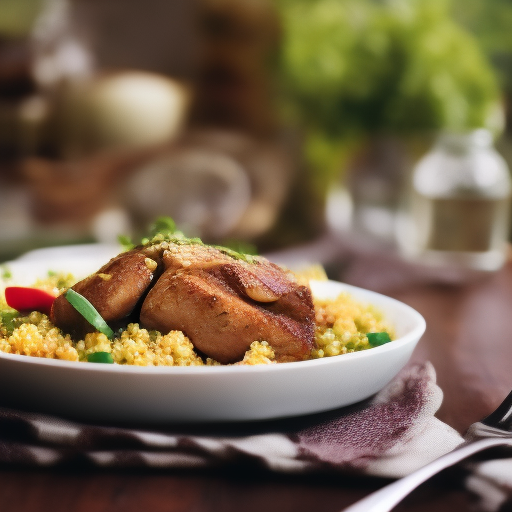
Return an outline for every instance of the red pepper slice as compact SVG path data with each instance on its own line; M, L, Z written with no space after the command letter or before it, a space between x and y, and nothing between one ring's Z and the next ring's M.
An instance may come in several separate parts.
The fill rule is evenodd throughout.
M37 288L12 286L5 289L5 296L8 306L21 312L36 311L49 315L51 310L52 305L56 297L50 293Z

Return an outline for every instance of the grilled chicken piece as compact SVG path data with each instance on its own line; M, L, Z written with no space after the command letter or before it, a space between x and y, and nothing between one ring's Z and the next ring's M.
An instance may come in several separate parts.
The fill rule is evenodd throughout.
M131 251L121 254L111 260L97 272L74 285L72 289L90 301L106 322L116 322L127 318L134 310L151 283L158 266L157 262L139 251ZM81 314L75 310L62 294L54 301L50 316L53 323L65 331L81 336L96 329L86 321Z
M155 245L138 247L113 259L95 274L76 284L73 289L88 299L107 322L121 321L131 314L141 301L140 321L141 327L166 333L172 330L182 330L198 350L221 363L231 363L241 360L253 341L267 341L275 351L277 362L305 360L313 346L314 330L314 312L311 294L308 287L298 285L290 274L262 257L255 257L247 261L231 256L216 248L199 244L178 244L163 242ZM94 330L74 309L62 295L55 301L51 316L54 323L66 331L81 334Z
M309 288L297 285L289 274L263 258L257 257L250 263L232 258L212 247L171 245L163 254L164 271L144 301L140 315L141 324L147 328L167 332L174 329L184 331L198 350L221 363L231 363L240 360L253 341L267 341L275 351L277 361L297 361L307 357L313 345L314 329L314 311Z

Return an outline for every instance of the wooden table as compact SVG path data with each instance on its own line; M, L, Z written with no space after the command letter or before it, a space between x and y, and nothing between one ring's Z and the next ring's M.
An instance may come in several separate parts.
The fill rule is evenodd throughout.
M223 471L128 471L66 468L57 470L3 468L0 474L0 508L1 512L50 511L99 512L104 511L141 512L180 512L184 511L251 512L336 512L386 483L380 479L356 479L344 476L318 478L277 475L263 472ZM494 409L512 388L512 264L508 263L502 270L494 274L465 284L451 285L430 280L406 280L398 285L379 285L379 289L409 304L425 316L428 328L412 357L415 362L430 360L435 366L439 384L445 395L438 417L461 432ZM437 478L423 486L396 509L406 511L470 511L471 496L462 489L445 483L443 478ZM370 274L362 284L350 262L344 261L336 270L341 278L372 288Z

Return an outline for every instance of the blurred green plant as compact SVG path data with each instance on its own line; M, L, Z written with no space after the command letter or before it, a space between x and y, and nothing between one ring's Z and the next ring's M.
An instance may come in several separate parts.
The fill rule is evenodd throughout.
M44 0L0 0L0 36L13 38L26 36L30 31L36 18L39 13Z
M508 0L453 0L452 11L455 19L474 34L484 52L488 56L497 72L502 86L508 95L512 97L512 2Z
M281 57L281 68L283 76L284 115L293 121L302 123L306 129L306 154L319 182L324 185L339 172L340 162L360 137L384 132L405 135L441 130L465 130L476 127L486 127L497 133L502 129L500 93L495 74L473 36L454 21L450 11L451 3L447 0L279 0L278 4L283 21L284 35Z

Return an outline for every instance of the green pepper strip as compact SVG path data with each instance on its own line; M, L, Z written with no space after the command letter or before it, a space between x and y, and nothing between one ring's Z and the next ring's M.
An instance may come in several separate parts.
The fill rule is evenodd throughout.
M80 294L70 288L65 294L65 297L72 306L94 327L100 332L106 335L110 339L114 338L114 333L94 307L87 299Z
M101 352L96 352L92 353L87 356L87 361L90 362L100 363L113 364L114 362L112 355L108 352L104 352L100 351Z
M388 333L384 331L385 332L367 333L366 335L371 346L380 346L387 343L391 341L391 339Z

